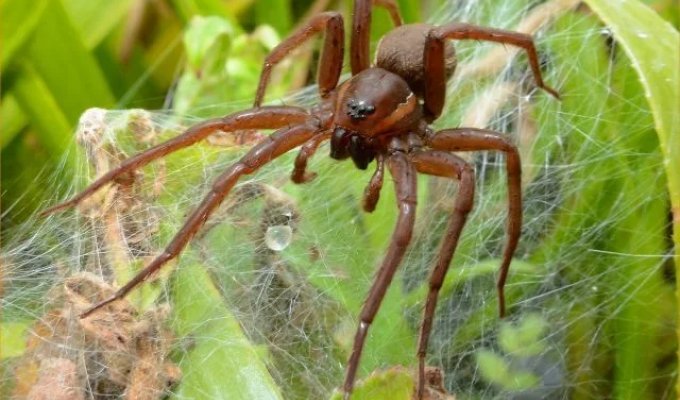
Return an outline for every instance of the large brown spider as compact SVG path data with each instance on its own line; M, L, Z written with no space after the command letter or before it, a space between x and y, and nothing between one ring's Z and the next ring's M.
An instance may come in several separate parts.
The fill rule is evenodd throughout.
M422 399L424 389L425 357L439 290L455 251L460 234L473 204L475 181L473 166L451 152L489 150L505 152L509 199L508 234L497 283L500 316L505 314L504 287L510 263L520 236L522 213L520 157L516 147L500 133L483 129L467 128L446 129L435 132L427 125L440 116L445 100L446 83L456 67L455 51L448 39L474 39L514 45L526 51L536 84L558 99L557 92L543 83L537 55L532 37L521 33L458 23L436 26L425 24L403 24L395 0L355 0L350 55L352 77L338 85L343 64L344 46L343 17L337 12L320 13L281 43L267 56L252 109L197 124L178 136L130 158L99 178L78 195L43 212L47 214L74 206L103 186L159 158L200 141L217 131L228 132L252 129L279 129L255 146L216 180L208 194L163 252L111 297L97 304L82 314L83 319L105 305L121 298L180 253L232 189L240 177L251 173L290 150L300 146L292 174L294 183L304 183L314 178L314 174L306 172L307 162L323 141L330 139L330 157L339 160L351 158L358 168L365 169L375 159L377 167L365 190L363 209L369 213L375 209L383 181L385 162L394 180L399 213L390 244L363 307L343 387L346 399L350 398L366 335L411 239L415 218L417 172L459 180L459 189L452 214L430 280L418 346L418 371L415 398ZM317 78L321 99L320 103L309 110L287 106L261 106L272 68L294 49L320 31L326 32ZM375 66L369 64L369 39L372 9L374 5L386 7L397 27L384 36L378 46Z

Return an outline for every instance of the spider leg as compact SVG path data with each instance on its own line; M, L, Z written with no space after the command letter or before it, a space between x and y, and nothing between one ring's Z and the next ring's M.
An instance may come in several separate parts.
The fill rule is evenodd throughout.
M180 135L129 158L123 161L120 165L101 176L80 193L68 200L42 211L39 215L44 216L75 206L82 201L110 182L114 181L121 176L146 165L152 161L183 148L190 146L217 131L230 131L252 129L276 129L287 125L302 123L312 118L304 109L293 107L265 107L258 109L252 109L230 115L226 117L213 119L194 125Z
M395 26L402 26L402 19L399 11L399 7L395 0L356 0L354 4L352 27L351 42L350 59L352 74L355 75L370 66L370 37L372 13L373 6L383 6L389 13Z
M342 69L344 53L344 25L342 15L336 12L326 12L316 15L307 23L274 48L265 59L253 107L260 107L268 84L272 68L286 56L299 46L321 30L325 30L325 39L319 64L317 80L322 99L337 85Z
M307 141L318 131L318 126L311 124L302 124L287 128L283 128L265 139L255 146L244 156L220 176L214 183L209 193L189 217L185 223L162 253L158 256L147 266L109 298L95 305L81 314L81 318L85 318L101 307L126 296L131 290L144 281L168 262L178 256L198 230L203 226L209 217L229 193L242 175L251 174L270 161Z
M445 48L445 40L449 39L460 40L467 39L482 40L511 45L519 47L526 51L536 84L540 88L546 91L554 97L560 99L558 92L544 83L533 38L528 34L461 23L451 23L433 29L429 32L424 51L425 82L424 93L424 108L429 117L435 119L441 114L445 99L446 83Z
M429 338L431 331L439 292L455 252L461 232L466 222L468 214L471 210L474 202L475 180L474 170L471 165L456 155L441 151L428 151L415 154L411 159L419 173L445 177L459 180L459 187L455 202L454 209L451 215L429 283L429 290L424 310L418 345L418 374L415 399L423 399L425 379L425 359Z
M439 131L427 139L427 145L434 149L449 151L471 151L492 150L501 151L506 154L506 163L509 207L508 212L507 239L501 263L500 272L497 283L497 288L499 300L499 312L501 319L505 314L505 304L504 289L511 260L515 251L521 234L522 212L521 165L519 153L516 147L498 132L488 130L471 128L459 128L457 129L448 129Z
M377 167L368 184L364 191L363 204L363 208L365 212L373 212L379 200L380 192L382 188L384 175L384 164L385 158L383 154L379 153L376 156Z
M294 183L299 184L305 183L311 181L316 177L316 173L312 172L306 172L307 164L309 158L314 155L320 143L330 138L331 131L315 136L302 146L294 162L294 168L291 174L291 179Z
M396 152L388 158L388 165L395 182L395 188L399 211L397 221L388 250L377 273L373 284L363 306L360 316L360 322L355 336L353 348L349 360L343 388L345 400L349 399L352 391L363 347L368 330L376 314L395 273L402 260L406 249L411 239L415 220L417 191L415 169L404 153Z

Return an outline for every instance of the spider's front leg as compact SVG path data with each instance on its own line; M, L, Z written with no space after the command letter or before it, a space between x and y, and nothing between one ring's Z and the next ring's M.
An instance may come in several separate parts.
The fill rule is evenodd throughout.
M448 151L477 151L492 150L505 152L506 162L508 193L508 211L507 242L503 253L497 285L497 289L499 301L499 312L501 319L505 314L505 302L504 289L511 260L515 251L521 234L522 214L521 163L519 153L515 145L503 137L501 133L489 130L470 128L460 128L456 129L448 129L439 131L427 139L426 144L434 149Z
M41 212L41 217L75 206L107 184L115 181L122 176L142 167L159 158L192 145L218 131L227 132L233 132L238 130L261 129L277 129L289 125L305 123L312 118L307 111L301 108L287 107L265 107L257 109L252 109L240 112L221 118L212 119L193 126L180 135L168 140L125 160L115 168L109 171L97 179L81 192L65 202L56 205Z
M322 142L329 139L331 135L330 131L322 133L315 136L302 146L294 162L294 168L291 174L291 179L294 183L299 184L309 182L316 177L316 173L306 171L309 158L313 156Z
M394 178L396 195L399 209L396 226L393 232L388 250L377 273L373 284L363 306L360 316L360 322L355 337L352 352L349 360L343 388L345 400L349 399L353 388L357 370L368 330L378 310L388 288L411 240L415 220L417 195L416 174L415 168L404 153L396 152L388 158L387 162L390 172Z
M424 55L425 82L424 91L424 108L427 115L431 120L438 118L442 111L444 104L447 78L445 42L447 39L460 40L467 39L482 40L511 45L519 47L526 51L535 81L537 86L559 100L559 95L556 90L546 85L543 81L537 54L532 36L527 34L517 32L460 23L452 23L432 29L429 33L425 44Z
M474 200L475 183L474 170L472 166L456 155L441 151L425 151L414 154L411 159L418 172L430 175L439 176L459 180L459 187L452 213L429 282L429 290L424 310L418 345L418 370L416 392L416 399L421 400L424 394L425 378L425 358L439 293L453 257L463 228L467 220L467 217L473 206Z
M265 164L292 149L301 145L311 138L319 129L317 125L309 123L282 129L269 136L251 149L241 160L234 164L216 180L209 193L192 213L179 231L160 255L109 298L95 305L81 314L81 319L86 317L98 309L127 295L131 290L144 281L168 262L178 256L198 230L204 225L210 216L228 194L241 176L253 173Z
M373 212L379 200L380 192L382 188L384 175L384 170L385 156L380 153L376 155L376 162L377 164L376 169L364 191L363 203L362 205L365 212Z

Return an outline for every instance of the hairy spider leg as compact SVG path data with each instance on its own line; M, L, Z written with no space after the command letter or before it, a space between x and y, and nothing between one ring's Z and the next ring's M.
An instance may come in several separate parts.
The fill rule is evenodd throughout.
M411 159L418 172L426 174L454 179L459 181L459 188L455 198L454 209L451 215L429 282L429 290L423 314L423 318L420 331L417 354L418 358L418 370L416 390L416 399L422 399L424 394L425 378L425 359L430 335L433 323L439 292L456 250L461 233L474 203L475 181L474 169L469 163L454 154L442 151L423 151L413 155Z
M402 26L402 21L398 4L393 0L356 0L354 4L353 13L350 52L350 60L352 75L355 75L364 70L370 67L370 39L372 12L373 6L379 6L383 7L388 11L395 26Z
M300 184L308 182L314 179L318 175L315 173L306 171L309 158L315 154L320 144L331 137L331 131L328 131L315 136L302 146L294 162L294 168L291 174L291 179L295 184Z
M415 220L417 191L415 168L404 153L396 152L389 157L387 161L390 172L394 179L396 195L399 211L396 225L393 232L388 250L376 275L375 279L361 311L359 325L354 340L352 352L349 359L343 388L345 400L350 398L366 336L369 328L376 314L396 271L402 260L411 238Z
M533 38L528 34L461 23L452 23L432 29L429 33L426 41L424 53L425 82L424 93L424 108L427 115L432 121L440 116L445 102L446 80L445 40L449 39L456 40L462 40L466 39L481 40L516 46L526 51L536 84L540 88L546 91L558 100L560 98L558 92L544 83Z
M508 194L508 212L507 239L502 258L499 276L497 282L497 289L499 301L499 314L502 319L505 315L505 300L504 289L510 264L518 243L521 232L522 214L521 169L520 155L516 147L499 132L473 128L460 128L456 129L446 129L437 132L427 140L427 145L436 150L453 151L477 151L492 150L505 152L506 158L506 163Z
M193 212L163 252L112 296L93 306L81 314L81 318L85 318L100 308L127 295L131 290L144 281L168 262L178 256L198 230L203 226L209 217L229 193L241 176L255 172L265 164L290 150L303 144L320 130L317 124L302 124L288 128L284 128L274 133L256 145L236 163L229 167L214 183L209 193Z
M212 119L192 126L183 133L123 161L115 168L109 171L97 179L81 192L68 200L42 211L39 215L44 216L75 206L94 193L105 185L130 172L146 165L152 161L171 153L190 146L216 132L231 132L239 130L256 129L277 129L285 126L303 123L312 118L308 112L302 108L285 106L272 106L238 112L222 118Z
M337 85L342 70L344 53L344 24L342 15L336 12L324 12L313 17L305 24L279 44L268 54L264 62L254 102L254 107L259 107L263 100L266 88L269 82L270 75L273 67L296 48L321 31L325 29L325 38L319 63L317 80L321 97L325 98Z
M373 212L379 200L380 192L383 186L384 174L384 166L385 158L383 154L379 153L376 156L376 169L364 191L364 193L362 205L365 212Z

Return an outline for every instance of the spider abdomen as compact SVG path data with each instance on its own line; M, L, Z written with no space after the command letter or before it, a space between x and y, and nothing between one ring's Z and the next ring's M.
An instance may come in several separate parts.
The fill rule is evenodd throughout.
M409 24L398 27L386 34L379 42L376 54L375 65L402 77L408 84L412 91L419 97L423 97L424 85L424 51L427 35L435 26L423 24ZM448 79L454 71L456 64L455 49L451 43L446 43L446 71Z

